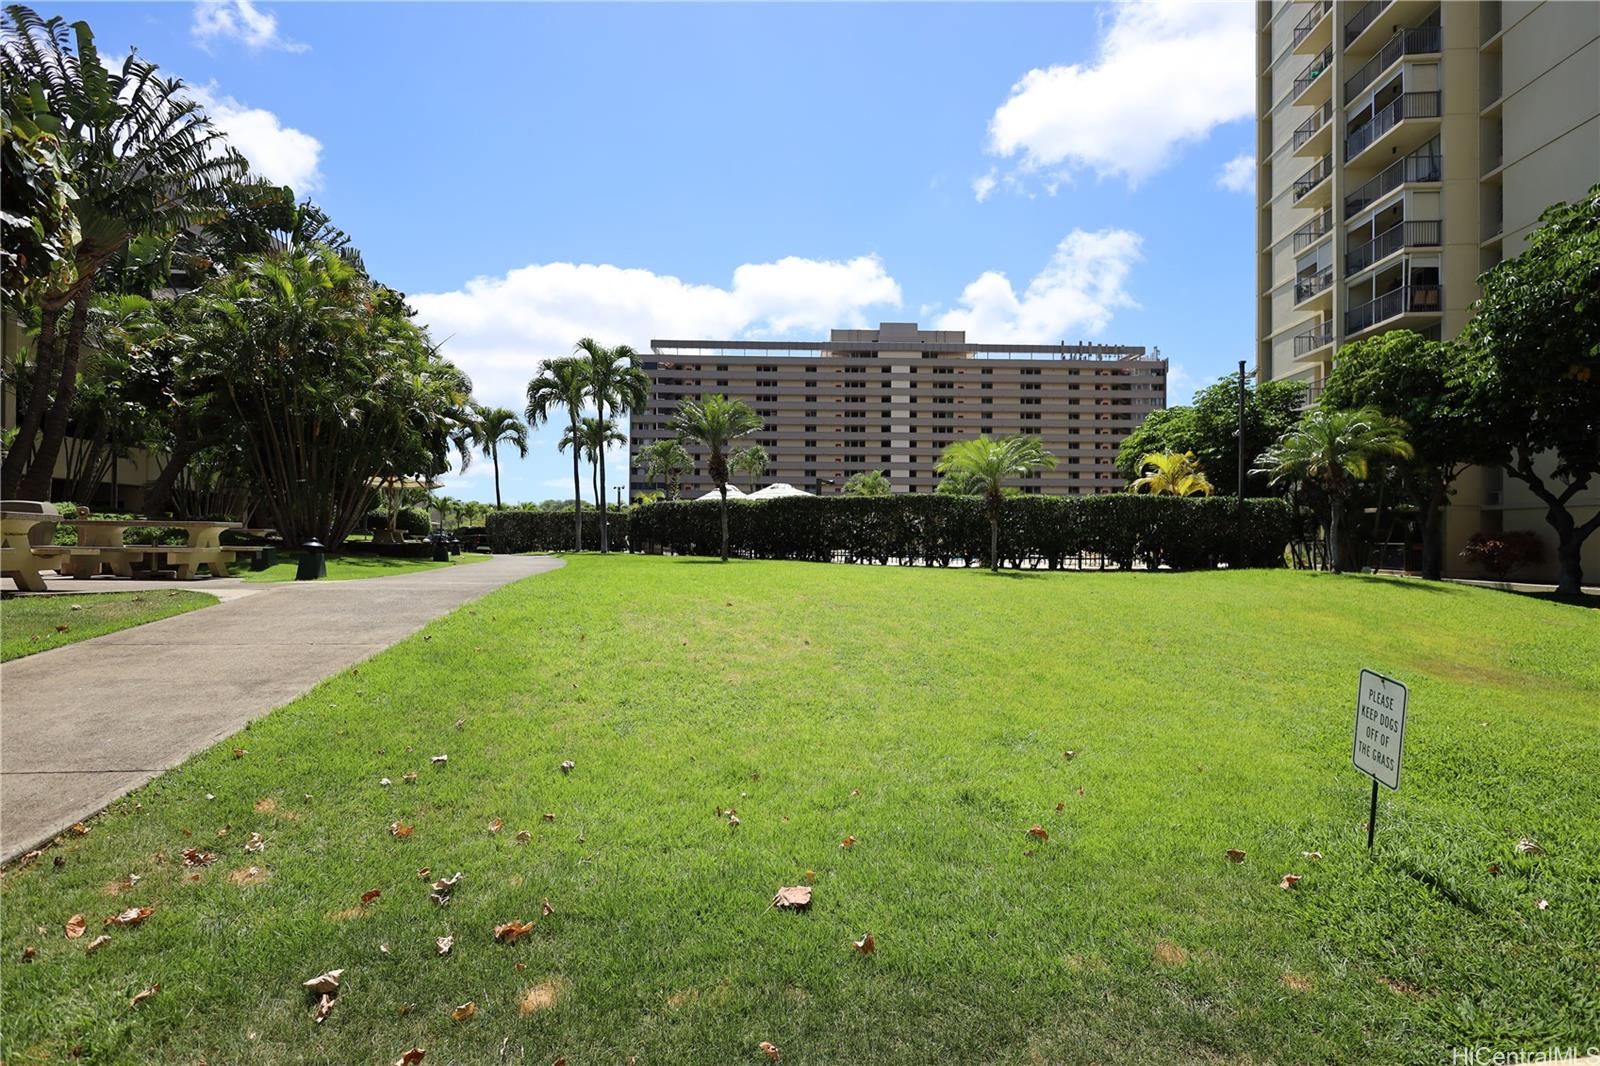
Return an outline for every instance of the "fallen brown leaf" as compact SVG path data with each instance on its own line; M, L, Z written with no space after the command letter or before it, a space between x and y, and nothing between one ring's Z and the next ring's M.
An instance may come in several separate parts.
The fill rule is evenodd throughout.
M27 962L32 961L37 955L37 948L33 945L26 945L23 950L22 955L22 961Z
M839 844L840 849L850 849L856 844L857 838L852 835L848 835Z
M156 983L136 994L130 1001L130 1007L135 1006L159 992L161 987L159 983Z
M264 851L265 843L264 837L258 832L252 832L249 837L248 841L243 845L243 850L248 853L260 853Z
M369 904L381 896L382 888L375 888L363 893L360 898L363 905Z
M554 822L556 819L556 815L552 812L545 812L542 819L546 822Z
M1055 806L1055 811L1059 813L1064 812L1065 808L1064 802L1058 802Z
M517 833L515 839L516 843L528 843L531 839L531 832L527 830L522 830Z
M730 828L736 828L742 824L737 814L729 813L727 817L727 821Z
M780 1058L781 1054L778 1048L768 1041L762 1041L758 1046L759 1050L765 1053L769 1059L776 1060Z
M1247 854L1242 850L1234 848L1229 848L1225 853L1228 859L1235 864L1240 864L1244 862Z
M87 944L84 950L86 954L92 953L111 941L111 936L102 934Z
M440 765L448 763L448 754L440 754L431 757L431 762L435 765Z
M469 1001L455 1008L452 1012L452 1018L456 1021L464 1021L473 1017L477 1010L475 1001Z
M409 837L413 832L413 828L402 821L395 821L388 826L391 835L397 838L402 838Z
M417 1046L401 1054L393 1066L415 1066L423 1061L426 1051Z
M514 920L510 922L494 927L494 938L497 942L506 943L514 943L522 936L534 930L534 923Z
M771 906L781 909L804 909L809 907L812 897L812 890L808 885L781 887L774 896Z
M1076 758L1079 753L1074 750L1067 750L1063 752L1063 757L1069 761Z
M436 880L431 887L437 892L449 893L457 885L464 875L459 871L452 876Z
M855 951L864 955L870 955L875 953L876 945L874 936L868 931L860 940L853 941L852 945Z
M1307 851L1302 852L1302 856L1309 861L1320 861L1322 858L1322 854L1318 851Z
M26 852L19 861L19 867L25 867L30 865L42 855L42 850L37 849Z
M247 868L234 870L228 876L228 880L235 885L250 885L262 883L266 880L266 874L259 866L251 866Z
M453 947L454 939L453 935L447 935L436 938L437 953L441 956L448 955Z
M319 1024L326 1019L332 1008L334 1003L333 997L328 994L322 994L319 998L318 1004L315 1010L313 1018L314 1022Z
M186 848L182 854L184 866L201 867L209 865L217 860L217 855L212 852L203 852L196 848Z
M76 822L71 826L71 830L74 834L79 836L86 835L90 832L89 828L82 822Z
M418 779L418 775L415 771L411 771L404 774L402 779L405 783L414 784Z
M1036 824L1027 830L1027 834L1041 840L1049 840L1049 833L1041 826Z
M78 939L84 935L86 928L86 920L84 914L75 914L69 918L65 924L65 935L67 939Z
M541 907L541 916L545 918L551 917L554 913L553 908L547 896L542 900Z
M116 915L106 918L103 924L130 927L139 925L153 913L153 907L137 907L128 909Z
M241 759L248 754L248 750L243 748L234 748L231 753L235 759Z
M1486 869L1491 876L1499 876L1501 872L1501 866L1497 863L1489 863Z
M568 774L575 769L575 763L571 760L565 760L560 765L561 773Z
M1278 886L1282 889L1288 889L1293 887L1303 878L1299 875L1291 874L1284 874Z
M1537 856L1546 854L1545 849L1534 841L1525 838L1520 840L1515 847L1516 852L1520 854L1531 855Z
M303 982L303 987L316 994L332 994L338 991L344 969L333 969Z

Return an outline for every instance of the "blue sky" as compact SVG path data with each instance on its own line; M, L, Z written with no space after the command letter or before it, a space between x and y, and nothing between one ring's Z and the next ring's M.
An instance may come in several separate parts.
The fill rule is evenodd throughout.
M259 171L315 197L353 237L375 277L407 293L447 353L473 376L480 399L521 410L521 389L541 358L564 355L581 334L644 348L653 336L821 337L828 328L900 320L967 330L974 340L1089 340L1157 346L1174 362L1173 403L1250 355L1253 332L1253 53L1250 5L833 5L275 4L225 0L195 4L70 4L41 10L89 20L107 55L132 47L188 83ZM547 429L534 436L529 457L501 469L508 500L563 496L571 471ZM477 463L444 491L492 500L488 463Z

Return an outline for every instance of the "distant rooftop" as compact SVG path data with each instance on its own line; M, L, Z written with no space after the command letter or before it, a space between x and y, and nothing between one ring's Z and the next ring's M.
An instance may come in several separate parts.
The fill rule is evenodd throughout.
M989 344L968 342L964 330L923 330L914 322L884 322L876 329L834 329L826 341L794 341L654 339L650 347L659 356L669 357L767 354L780 356L863 355L891 354L921 356L942 355L975 358L1057 359L1083 361L1160 360L1159 348L1148 354L1145 347L1089 343L1025 344L1021 343Z

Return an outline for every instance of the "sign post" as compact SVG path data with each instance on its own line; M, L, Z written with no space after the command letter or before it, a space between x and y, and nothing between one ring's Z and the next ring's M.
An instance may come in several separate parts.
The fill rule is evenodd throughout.
M1400 781L1408 691L1404 683L1364 668L1360 673L1352 752L1352 762L1356 769L1372 779L1372 787L1367 842L1370 850L1374 843L1379 783L1397 792Z

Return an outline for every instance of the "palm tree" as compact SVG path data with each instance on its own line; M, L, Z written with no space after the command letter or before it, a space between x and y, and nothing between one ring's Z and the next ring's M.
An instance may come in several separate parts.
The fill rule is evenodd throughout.
M538 375L526 386L527 403L525 414L528 426L535 427L547 422L551 412L564 408L569 421L566 433L576 441L579 437L581 420L588 384L586 364L577 358L545 360ZM574 490L575 550L582 551L582 505L578 447L573 448L573 482Z
M769 455L760 444L753 444L735 451L729 458L730 471L748 476L749 491L755 491L757 482L765 472L770 462Z
M889 479L881 469L853 474L846 481L843 487L843 494L849 496L879 497L892 495L892 487Z
M1340 546L1346 498L1354 482L1367 479L1373 463L1388 459L1410 459L1415 452L1404 438L1406 423L1385 415L1372 406L1351 410L1336 410L1320 407L1314 409L1257 460L1256 472L1266 474L1274 485L1286 482L1308 482L1318 484L1329 497L1328 557L1330 571L1340 572Z
M512 410L499 407L480 407L475 410L470 430L473 443L493 462L497 511L503 508L501 497L498 458L498 450L501 444L510 444L516 447L520 456L525 458L528 452L527 437L527 428Z
M613 415L622 415L644 406L649 394L649 379L640 367L637 353L627 345L607 347L586 336L575 345L575 355L586 363L589 396L596 408L598 418L603 422ZM602 462L599 472L599 506L601 518L601 553L608 552L605 493L605 470Z
M13 4L0 22L0 80L10 93L21 86L43 101L59 124L59 142L72 187L80 239L73 251L74 262L38 292L39 330L34 350L33 386L18 414L16 435L0 469L0 496L48 499L54 466L65 438L96 274L136 236L163 238L216 217L222 186L244 174L247 166L176 79L160 78L156 67L131 53L116 71L106 69L86 23L43 18L24 6ZM58 327L68 306L72 308L64 337Z
M1169 452L1149 452L1139 459L1138 468L1143 475L1129 485L1129 491L1137 493L1143 490L1153 495L1169 494L1179 496L1212 495L1213 487L1196 461L1193 452Z
M604 467L604 452L613 444L626 444L627 439L612 419L603 420L593 417L585 417L576 429L568 428L558 443L558 450L565 451L571 446L576 454L581 450L583 457L591 463L591 487L597 498L604 491L601 479Z
M726 450L730 442L762 429L763 422L745 402L719 395L702 395L698 400L684 398L669 424L681 439L701 444L709 451L708 472L720 493L721 559L726 563L728 555L727 487L729 468Z
M678 440L663 439L641 448L633 463L642 468L649 480L662 483L668 499L675 499L679 496L682 477L693 469L693 459Z
M946 448L936 466L938 472L948 477L956 474L967 484L982 489L991 528L989 559L990 570L998 572L998 549L999 520L1004 480L1055 467L1057 459L1045 450L1037 437L1021 435L994 439L981 435L975 439L953 443Z

